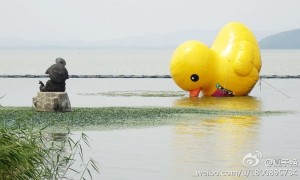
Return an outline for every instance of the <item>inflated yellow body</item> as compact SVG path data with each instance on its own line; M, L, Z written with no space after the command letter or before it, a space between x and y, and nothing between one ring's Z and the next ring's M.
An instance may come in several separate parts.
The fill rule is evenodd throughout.
M237 22L233 22L228 24L221 30L210 48L198 41L193 40L184 43L177 48L174 53L171 61L170 68L171 75L176 84L183 89L191 92L191 96L198 96L200 89L205 96L240 96L247 95L252 89L259 78L259 74L261 67L261 58L258 44L252 32L243 24ZM194 90L196 93L192 94Z

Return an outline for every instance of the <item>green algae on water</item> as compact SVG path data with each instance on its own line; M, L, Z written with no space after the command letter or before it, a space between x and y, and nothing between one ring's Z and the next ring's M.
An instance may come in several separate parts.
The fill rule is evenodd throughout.
M36 112L34 108L26 107L15 108L13 107L1 108L0 115L0 125L5 126L9 126L13 124L25 125L28 124L33 124L38 127L67 127L72 129L92 128L109 129L137 127L145 127L171 125L183 121L191 121L194 119L203 119L212 118L220 116L264 116L285 114L291 112L271 111L234 111L193 108L155 107L111 107L89 108L73 108L73 112Z

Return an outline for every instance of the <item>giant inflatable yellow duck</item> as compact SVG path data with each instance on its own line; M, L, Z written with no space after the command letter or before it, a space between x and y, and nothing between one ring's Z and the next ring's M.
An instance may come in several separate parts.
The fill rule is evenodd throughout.
M176 84L184 90L190 91L190 97L197 97L202 89L203 96L240 96L247 95L252 89L259 78L259 74L261 67L261 58L258 44L252 32L244 25L238 22L232 22L228 24L220 31L211 47L211 49L201 42L194 40L188 41L180 45L174 52L170 65L170 69L171 75Z

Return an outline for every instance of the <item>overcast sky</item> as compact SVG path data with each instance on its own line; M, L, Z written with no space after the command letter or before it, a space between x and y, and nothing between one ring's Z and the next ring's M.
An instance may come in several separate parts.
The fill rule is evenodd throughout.
M0 37L17 37L30 40L76 40L93 41L151 34L156 34L200 29L213 30L218 29L228 22L233 21L240 21L255 31L271 31L278 32L293 29L300 28L300 0L0 0Z

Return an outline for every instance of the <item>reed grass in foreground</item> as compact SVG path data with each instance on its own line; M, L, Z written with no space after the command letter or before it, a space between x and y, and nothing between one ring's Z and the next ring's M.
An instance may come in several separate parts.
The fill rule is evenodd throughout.
M2 95L0 98L0 101L4 96L6 95ZM1 107L2 107L1 103L0 106Z
M68 179L71 171L77 175L78 179L86 179L88 175L92 180L92 175L90 168L94 169L94 171L99 172L99 170L94 160L90 158L86 163L83 159L82 141L88 145L87 136L83 133L79 140L75 141L68 136L71 133L68 131L66 138L59 141L54 139L45 138L43 131L43 129L34 129L28 126L22 128L17 124L15 124L10 127L0 127L0 179L7 180L23 180L32 179L36 180L43 179L47 180ZM81 158L76 158L77 155Z

